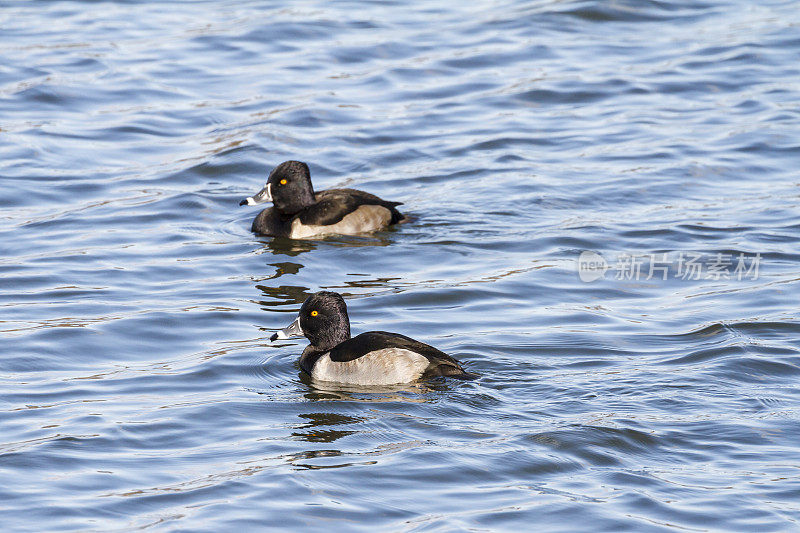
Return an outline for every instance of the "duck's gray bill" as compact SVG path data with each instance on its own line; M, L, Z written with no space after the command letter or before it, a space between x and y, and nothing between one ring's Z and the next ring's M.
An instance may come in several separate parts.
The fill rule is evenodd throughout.
M302 336L303 334L302 330L300 326L300 318L298 317L295 321L285 328L281 329L270 337L270 341L274 341L278 339L286 339L293 336Z
M271 184L267 183L265 187L255 195L247 198L241 201L239 205L256 205L272 201L271 190Z

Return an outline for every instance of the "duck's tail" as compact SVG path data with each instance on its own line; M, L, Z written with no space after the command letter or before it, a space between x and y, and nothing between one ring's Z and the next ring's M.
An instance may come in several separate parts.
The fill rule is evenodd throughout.
M450 377L465 380L472 380L480 377L478 374L466 371L453 361L448 360L431 368L425 373L424 377Z
M459 369L459 372L456 372L448 374L442 374L450 377L465 380L472 380L476 379L481 376L476 373L465 371L463 369Z
M384 201L383 206L389 209L391 213L391 217L390 224L396 224L404 220L406 217L396 209L396 206L402 205L402 202L396 202Z

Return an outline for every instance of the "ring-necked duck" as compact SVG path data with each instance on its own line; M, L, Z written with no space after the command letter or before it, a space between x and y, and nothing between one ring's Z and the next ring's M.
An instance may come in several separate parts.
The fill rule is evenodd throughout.
M362 191L351 189L329 189L315 194L311 183L309 167L305 163L297 161L286 161L273 169L264 188L253 196L241 201L239 205L255 205L270 201L275 205L262 211L254 219L251 230L260 234L299 239L328 234L352 234L373 231L401 221L405 218L396 208L402 202L389 202Z
M366 332L351 338L349 321L345 301L337 292L321 291L309 296L301 307L298 318L290 325L274 334L270 340L283 339L293 336L305 336L310 342L303 352L300 361L300 368L314 379L357 385L386 385L411 382L421 378L448 376L466 379L476 378L476 374L464 371L459 362L448 355L428 345L399 334L380 331Z

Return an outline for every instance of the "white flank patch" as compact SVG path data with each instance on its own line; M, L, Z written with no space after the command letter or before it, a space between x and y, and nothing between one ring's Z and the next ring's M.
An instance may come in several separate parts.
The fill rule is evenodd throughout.
M327 234L353 234L373 231L388 225L391 220L391 211L387 208L376 205L363 205L345 217L337 223L330 225L303 225L298 218L292 222L290 238L301 239Z
M427 358L413 351L397 348L389 348L374 351L352 361L340 362L333 362L328 353L319 358L312 369L311 376L315 379L355 385L386 385L411 382L419 378L428 366L429 362Z

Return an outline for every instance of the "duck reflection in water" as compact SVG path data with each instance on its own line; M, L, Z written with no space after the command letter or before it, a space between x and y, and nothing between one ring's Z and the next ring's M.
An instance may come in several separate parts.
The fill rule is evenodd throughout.
M303 373L301 379L310 389L303 396L313 402L394 403L421 404L435 402L435 395L430 394L450 389L446 382L419 383L390 386L352 386L327 384L313 381ZM339 439L359 432L357 425L369 421L369 416L353 416L327 411L304 413L297 415L305 421L295 427L291 437L310 442L333 442Z
M309 442L323 442L328 443L333 442L343 437L357 433L357 429L333 429L339 426L347 426L361 422L363 419L341 414L326 412L299 414L298 416L307 421L295 427L296 431L292 432L292 437Z

